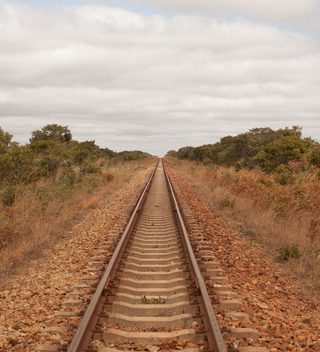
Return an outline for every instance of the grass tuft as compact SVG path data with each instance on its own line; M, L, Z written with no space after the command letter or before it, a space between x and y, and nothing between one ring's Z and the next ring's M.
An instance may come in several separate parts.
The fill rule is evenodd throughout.
M213 168L198 164L195 170L195 162L172 159L168 159L168 163L181 174L186 175L188 179L207 199L213 208L218 208L224 215L237 223L243 236L247 237L250 241L254 240L263 245L267 253L274 257L274 252L283 263L288 263L287 268L300 279L303 286L315 290L320 289L320 222L319 218L320 210L320 188L319 169L311 169L300 174L296 174L294 179L286 179L287 173L280 176L285 178L280 182L276 175L267 174L257 170L242 169L237 171L231 167L217 166ZM236 184L234 178L240 179ZM279 169L280 174L285 170ZM300 258L298 266L296 260Z
M166 302L166 300L160 296L157 298L147 298L145 295L141 297L141 304L165 304Z
M278 258L283 261L287 261L291 259L298 259L301 257L301 253L299 248L298 245L294 244L290 245L289 244L279 248L277 252L278 254Z

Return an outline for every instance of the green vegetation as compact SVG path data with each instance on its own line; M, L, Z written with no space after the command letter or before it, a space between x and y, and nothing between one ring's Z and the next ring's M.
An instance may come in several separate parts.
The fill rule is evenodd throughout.
M277 175L276 180L281 184L289 184L294 180L293 173L298 169L302 171L311 167L320 167L320 144L309 138L303 138L301 133L302 129L296 125L291 128L287 128L276 130L269 128L258 128L252 129L245 133L234 136L223 137L218 143L196 147L185 147L181 148L177 151L171 151L166 155L184 159L198 161L204 164L213 164L225 166L233 166L238 170L243 168L250 169L256 168L268 173L274 172Z
M15 188L12 186L7 186L2 189L0 195L1 202L3 206L8 207L12 206L15 200L16 192Z
M298 259L302 256L301 255L298 245L294 244L290 245L287 245L283 246L278 249L278 258L283 261L287 261L290 259Z
M230 199L228 196L224 198L219 202L219 207L220 209L231 208L231 209L235 207L234 206L235 201Z
M144 295L144 296L141 297L141 304L165 304L166 302L166 300L160 296L157 298L149 298Z
M68 127L52 124L33 132L29 141L26 145L20 145L14 141L12 135L0 128L0 276L0 280L17 267L25 265L30 258L37 258L42 255L45 249L50 249L64 237L68 235L70 227L74 221L105 202L108 197L129 182L135 173L140 173L145 167L149 167L154 159L145 153L128 151L119 153L97 146L95 141L75 141ZM126 160L135 160L130 163Z
M84 174L96 174L101 172L101 167L108 161L119 162L147 158L149 154L138 151L128 151L117 153L112 151L107 148L101 148L95 144L95 141L88 141L80 142L72 139L72 134L68 127L55 124L45 125L42 129L31 132L30 142L25 145L20 145L12 140L12 135L5 131L0 126L0 200L3 207L9 207L13 205L16 197L16 190L23 185L31 184L44 179L52 178L56 186L63 187L61 186L70 187L82 180Z

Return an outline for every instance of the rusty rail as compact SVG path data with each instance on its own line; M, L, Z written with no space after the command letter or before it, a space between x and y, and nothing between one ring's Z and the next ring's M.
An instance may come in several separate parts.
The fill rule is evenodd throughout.
M167 182L174 211L175 211L177 222L182 237L182 241L187 258L193 281L198 291L198 300L206 331L210 351L217 352L227 352L220 328L212 307L205 283L196 260L189 238L183 218L172 184L167 171L162 162L166 177Z
M158 165L158 163L152 172L138 200L123 234L101 279L88 307L87 308L75 335L68 349L68 352L76 352L85 351L86 348L90 341L104 304L106 300L104 293L107 289L112 279L114 278L126 246L130 238L132 232L145 201Z

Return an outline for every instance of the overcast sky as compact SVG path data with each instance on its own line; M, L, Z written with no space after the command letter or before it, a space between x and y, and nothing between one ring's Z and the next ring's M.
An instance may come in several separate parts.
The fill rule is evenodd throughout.
M160 0L60 1L0 1L0 126L13 134L20 143L27 142L31 132L49 123L69 125L76 140L94 139L98 144L115 150L138 149L161 155L167 151L187 145L198 145L215 142L225 135L239 133L255 127L281 128L298 124L304 128L304 135L320 140L320 2L316 0Z

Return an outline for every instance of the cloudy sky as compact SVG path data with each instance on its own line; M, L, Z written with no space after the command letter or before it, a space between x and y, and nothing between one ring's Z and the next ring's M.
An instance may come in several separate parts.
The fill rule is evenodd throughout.
M18 1L0 0L0 127L10 131L21 144L27 142L31 132L49 123L68 124L77 140L94 139L98 144L115 150L138 149L161 155L167 151L181 146L211 143L228 134L236 134L254 127L281 127L299 125L304 128L304 135L320 140L320 2L316 0L154 0L57 1L41 0Z

